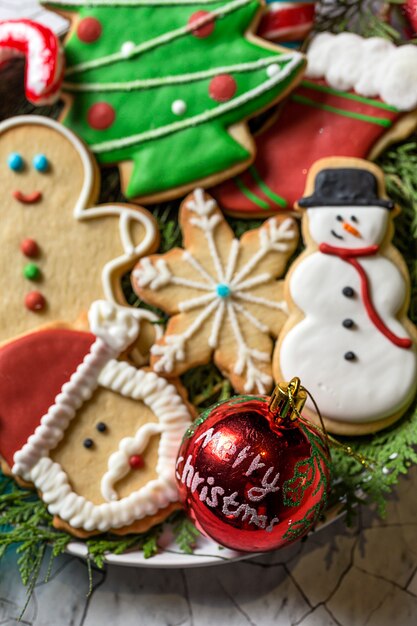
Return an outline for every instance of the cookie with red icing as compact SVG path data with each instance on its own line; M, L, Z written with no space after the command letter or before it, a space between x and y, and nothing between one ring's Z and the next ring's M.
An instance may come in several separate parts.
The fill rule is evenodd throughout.
M184 398L184 391L176 381L169 382L155 373L134 367L118 357L127 352L137 339L140 327L131 311L104 301L95 301L89 311L89 329L56 323L18 337L0 347L0 454L12 475L33 485L47 505L57 527L63 527L73 534L81 536L110 531L120 533L144 531L167 516L178 505L174 473L177 450L183 435L193 416L193 411Z
M308 170L320 157L345 156L374 159L389 144L410 134L417 124L417 47L411 44L397 47L387 40L375 37L366 39L352 33L333 34L321 33L314 38L307 53L308 63L306 77L290 95L277 116L255 139L257 153L254 163L242 174L222 184L212 191L227 212L241 216L266 215L282 210L289 211L302 195Z
M403 415L417 391L417 329L407 316L410 296L410 280L404 260L398 250L392 245L393 220L399 209L385 194L382 170L365 160L340 157L319 160L309 171L304 197L296 204L303 211L302 226L306 249L295 261L288 272L285 283L285 295L290 314L280 334L274 353L274 377L277 381L299 376L316 401L328 430L340 434L368 434L389 425ZM314 405L309 401L306 406L313 419L318 420Z

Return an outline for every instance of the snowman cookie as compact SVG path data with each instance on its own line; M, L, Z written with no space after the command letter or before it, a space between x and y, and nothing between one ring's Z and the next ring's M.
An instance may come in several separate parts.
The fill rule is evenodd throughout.
M303 209L303 233L306 249L291 267L286 279L286 296L290 310L290 315L280 335L274 354L274 376L276 380L288 380L297 375L315 399L329 431L339 434L363 434L376 431L392 423L402 415L414 397L417 387L417 330L407 317L409 298L409 278L403 258L391 243L396 206L385 195L382 171L376 166L364 160L347 158L331 158L317 161L309 172L305 194L296 207Z
M184 390L175 382L169 382L155 373L134 367L118 358L137 340L139 325L131 310L103 301L95 301L89 311L90 331L65 324L51 324L6 343L0 349L0 454L14 477L33 484L55 518L54 524L79 537L109 531L120 533L141 532L161 521L177 506L177 493L174 474L176 454L184 432L193 417L192 409L184 399Z
M58 319L73 320L96 299L103 298L121 305L126 305L121 286L122 275L144 254L151 252L157 247L159 238L155 220L146 210L129 204L109 204L93 207L99 188L98 170L91 156L81 141L70 131L51 119L37 116L20 116L0 123L0 184L2 192L0 203L1 225L0 244L1 284L2 300L0 308L0 342ZM143 310L141 317L148 316Z

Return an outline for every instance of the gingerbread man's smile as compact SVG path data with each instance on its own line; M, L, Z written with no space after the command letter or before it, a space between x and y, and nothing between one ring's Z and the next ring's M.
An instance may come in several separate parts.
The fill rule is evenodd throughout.
M15 190L11 192L15 199L24 204L33 204L39 202L42 198L42 192L38 191L34 191L30 193L25 194L19 190Z

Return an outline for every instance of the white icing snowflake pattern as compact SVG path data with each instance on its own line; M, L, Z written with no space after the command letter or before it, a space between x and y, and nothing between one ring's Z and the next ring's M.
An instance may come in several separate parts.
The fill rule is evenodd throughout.
M188 249L177 251L177 260L169 253L142 259L133 272L133 285L138 294L146 301L164 308L163 298L154 298L158 293L171 301L170 309L177 292L164 293L167 287L175 287L183 295L185 287L190 297L179 296L175 306L179 316L191 316L183 332L166 332L162 340L151 348L155 372L177 374L194 365L187 362L190 342L201 341L200 328L209 325L209 333L205 340L210 353L222 351L222 327L227 323L231 330L236 347L231 355L230 347L224 361L233 361L231 367L221 368L231 379L236 391L265 393L272 387L271 364L271 352L256 347L266 343L259 340L259 335L276 336L279 330L276 321L270 322L273 311L281 327L287 313L287 308L282 296L282 280L278 298L276 277L282 275L286 261L294 250L298 237L294 219L272 217L259 229L249 232L258 236L239 241L233 236L214 200L198 188L184 203L187 216L181 220L183 228L198 231L203 238L192 252ZM245 247L254 252L239 265L240 257ZM256 293L260 287L269 287L270 298ZM229 247L227 259L219 248L221 236L223 249L226 240ZM186 271L178 272L180 262L186 265ZM252 339L249 346L248 334ZM177 275L185 272L186 276Z

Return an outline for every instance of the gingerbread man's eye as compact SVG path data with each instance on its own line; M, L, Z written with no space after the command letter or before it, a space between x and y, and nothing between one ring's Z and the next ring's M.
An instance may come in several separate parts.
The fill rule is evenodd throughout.
M47 171L49 167L49 162L47 158L44 154L40 153L40 154L35 155L33 159L33 165L36 170L43 173Z
M9 154L7 161L9 167L12 171L19 172L23 170L25 165L23 157L18 153L17 152L13 152Z

